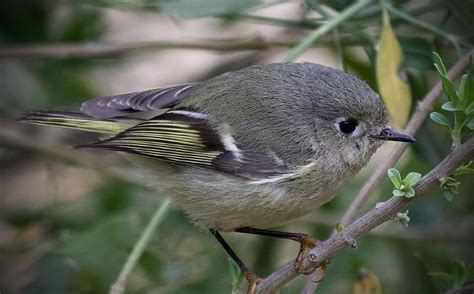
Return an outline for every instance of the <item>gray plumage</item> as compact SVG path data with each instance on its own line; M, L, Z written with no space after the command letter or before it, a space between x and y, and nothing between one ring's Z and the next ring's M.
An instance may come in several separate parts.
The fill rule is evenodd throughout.
M170 108L167 112L147 121L137 120L133 126L127 125L117 135L88 146L134 153L133 160L147 167L146 175L149 183L165 195L171 197L176 205L183 209L198 226L226 231L242 227L266 228L280 225L311 212L332 198L368 161L382 141L374 138L392 139L381 135L387 124L386 111L379 97L366 83L341 71L310 63L253 65L243 70L227 73L201 83L100 98L86 102L81 110L87 117L87 123L94 121L108 126L111 120L119 123L123 117L136 112ZM66 123L55 117L48 120L30 113L22 119L30 122L71 127L71 122ZM398 140L409 141L409 137L397 137ZM83 129L92 130L88 123Z
M341 71L318 65L306 63L274 64L253 66L239 71L224 74L198 85L193 94L182 102L180 106L198 109L207 115L211 124L218 128L222 125L229 126L228 130L242 150L265 155L259 164L279 170L286 174L297 172L297 176L261 184L249 184L249 180L200 168L176 167L167 172L161 173L165 165L153 169L152 182L156 188L166 182L168 192L179 206L199 225L224 231L246 226L263 228L278 226L308 213L330 200L355 173L366 164L381 142L368 139L366 133L369 128L384 128L387 123L385 109L378 95L365 83ZM335 126L338 118L355 118L363 129L359 136L351 137L343 135Z

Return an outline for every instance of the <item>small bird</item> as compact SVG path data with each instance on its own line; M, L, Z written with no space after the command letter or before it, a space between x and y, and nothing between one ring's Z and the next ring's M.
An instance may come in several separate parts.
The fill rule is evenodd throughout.
M262 65L255 65L244 69L226 73L202 82L92 99L84 103L79 112L51 111L34 111L25 113L19 120L30 123L59 126L104 134L104 139L78 148L98 148L130 153L132 160L145 168L145 175L150 185L169 196L199 228L209 229L239 266L249 282L249 293L254 290L258 279L223 239L219 232L238 232L270 236L295 240L301 244L295 267L303 272L302 266L306 253L318 243L305 234L273 231L266 228L278 226L310 213L331 199L368 161L370 157L385 140L413 142L414 138L387 127L388 120L385 108L378 95L364 82L339 70L312 63L277 63Z

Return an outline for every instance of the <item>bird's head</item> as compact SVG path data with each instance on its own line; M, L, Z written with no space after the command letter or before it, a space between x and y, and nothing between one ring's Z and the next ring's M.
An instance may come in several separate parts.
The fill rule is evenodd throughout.
M365 165L370 157L384 141L415 142L415 137L399 132L388 126L387 112L379 96L364 82L341 71L321 66L318 66L318 71L312 71L311 83L308 88L311 96L310 102L314 119L313 126L317 142L329 155L334 154L337 158L341 159L351 166L358 166Z

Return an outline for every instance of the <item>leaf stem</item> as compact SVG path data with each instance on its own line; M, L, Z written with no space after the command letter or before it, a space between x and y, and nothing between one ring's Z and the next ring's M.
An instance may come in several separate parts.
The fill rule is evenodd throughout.
M361 0L350 6L338 15L331 18L308 36L302 40L299 44L294 47L283 60L285 62L289 62L293 61L300 56L310 48L313 44L315 42L325 34L336 27L341 23L356 13L369 4L372 0Z
M116 281L112 286L110 290L110 294L119 294L124 292L126 283L129 276L132 271L135 267L140 257L149 243L151 238L166 215L169 209L171 201L167 198L162 204L159 209L155 212L150 221L137 242L123 267Z

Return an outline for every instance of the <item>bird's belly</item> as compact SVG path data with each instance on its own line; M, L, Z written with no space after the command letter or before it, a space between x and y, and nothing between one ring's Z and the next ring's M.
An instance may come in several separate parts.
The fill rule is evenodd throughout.
M174 199L176 204L183 209L198 226L206 228L212 228L223 231L231 231L241 227L247 227L266 228L278 226L305 215L321 205L317 198L310 201L302 201L301 195L293 195L285 191L281 188L272 187L265 191L241 191L235 191L234 195L227 194L229 191L218 194L212 189L205 189L195 190L193 196L185 195L174 195Z
M166 168L166 165L162 165L159 173L152 175L152 185L158 188L171 198L176 205L185 211L193 222L199 227L206 229L212 228L223 231L231 231L241 227L249 227L266 228L278 226L303 216L320 206L332 198L337 191L340 184L328 183L320 177L316 180L311 177L307 177L301 181L296 181L289 183L251 185L248 180L205 169L189 169L183 170Z
M267 185L249 186L248 182L238 179L223 179L216 181L187 181L187 186L174 189L168 189L168 193L179 207L183 209L198 226L204 228L211 228L223 231L230 231L242 227L248 227L267 228L281 225L305 215L322 205L330 195L321 193L315 185L303 193L301 189L289 188L285 185Z

